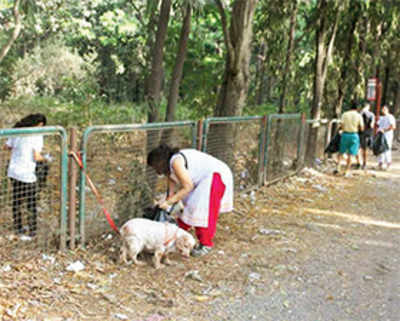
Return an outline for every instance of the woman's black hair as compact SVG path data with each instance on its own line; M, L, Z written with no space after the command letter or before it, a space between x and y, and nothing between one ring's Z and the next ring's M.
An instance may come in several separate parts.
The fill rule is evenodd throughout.
M172 156L177 153L180 149L175 147L171 147L168 145L164 143L161 144L156 148L150 151L147 157L147 165L154 167L154 165L161 164L163 165L163 172L166 174L170 173L169 172L169 162Z
M43 122L43 126L45 126L47 122L46 116L40 113L36 113L38 114L31 114L23 118L14 125L14 128L29 127L33 127L38 125Z

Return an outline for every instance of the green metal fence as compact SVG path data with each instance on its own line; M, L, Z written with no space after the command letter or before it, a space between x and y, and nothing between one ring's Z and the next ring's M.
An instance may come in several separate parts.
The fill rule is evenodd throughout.
M66 215L67 201L67 165L68 161L67 150L67 136L65 130L61 127L56 126L52 127L44 127L9 129L0 129L0 142L3 147L8 139L44 135L44 146L42 154L50 154L48 165L48 173L47 178L36 182L23 190L19 185L13 185L7 174L8 165L11 155L11 151L3 149L0 153L1 174L0 207L0 249L9 255L14 251L24 248L50 248L58 247L63 250L66 245L67 219ZM36 236L28 236L29 228L32 223L36 228ZM22 218L22 227L19 231L15 231L15 223L20 217ZM38 172L36 176L41 176Z
M161 142L167 143L171 146L183 148L196 147L197 123L190 121L180 122L102 126L94 126L86 129L83 136L81 152L84 169L101 193L105 207L111 214L117 225L121 225L130 218L142 216L144 209L152 204L152 200L166 191L166 178L159 178L154 171L146 166L147 153ZM95 238L106 231L110 231L100 206L92 193L88 193L85 176L81 174L80 185L80 193L79 228L82 245L86 239ZM86 197L87 193L90 197Z
M234 176L235 190L241 192L262 185L264 160L263 153L264 149L266 117L260 116L253 116L251 117L227 117L209 118L204 121L203 126L202 151L206 152L224 161L232 169Z
M274 114L267 116L232 117L209 118L199 123L192 121L161 123L100 126L93 126L86 129L83 134L80 151L84 172L88 174L100 192L106 208L119 226L132 217L142 216L145 208L152 205L152 201L166 192L166 179L158 177L154 171L146 166L147 153L162 142L174 147L185 148L196 148L215 156L228 164L234 173L235 191L241 193L282 178L295 172L304 165L305 147L311 126L319 126L316 157L322 157L324 149L330 138L333 121L307 121L299 114ZM65 248L67 240L67 167L68 163L67 150L67 134L61 126L50 127L0 130L0 137L3 146L7 138L34 135L45 135L45 152L49 152L54 160L50 164L49 179L38 195L38 234L33 241L23 243L13 233L12 188L6 172L10 153L4 150L1 152L0 163L2 169L0 199L1 211L0 222L1 242L4 248L19 248L23 245L39 247L49 246ZM82 244L99 236L110 230L102 211L102 206L88 187L85 175L81 175L77 186L69 187L79 192L79 218L77 222L78 234L74 236L78 238Z

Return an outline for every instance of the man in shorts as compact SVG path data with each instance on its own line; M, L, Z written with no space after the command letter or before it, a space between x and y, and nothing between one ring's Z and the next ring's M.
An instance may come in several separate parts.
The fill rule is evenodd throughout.
M359 131L360 143L360 152L357 156L357 163L355 167L357 169L361 169L359 168L365 169L367 164L367 149L372 147L373 134L374 134L373 130L375 122L375 116L370 110L370 106L368 102L362 109L360 113L363 119L364 125L364 131ZM362 166L361 163L361 157L362 159Z
M350 168L353 155L355 157L358 153L360 142L358 132L364 130L364 126L362 117L358 111L356 102L352 102L351 109L343 114L341 118L341 123L340 125L342 132L339 151L337 169L336 167L335 173L340 173L340 163L342 159L344 154L347 154L347 158L346 167L344 175L347 177L350 176Z

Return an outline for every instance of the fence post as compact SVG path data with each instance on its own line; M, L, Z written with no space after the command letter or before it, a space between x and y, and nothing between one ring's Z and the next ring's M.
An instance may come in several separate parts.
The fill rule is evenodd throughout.
M264 158L264 183L265 185L268 178L268 153L270 138L271 119L271 115L268 115L267 118L267 123L265 129L265 139Z
M300 121L300 130L298 138L298 142L297 157L298 162L296 167L297 171L304 162L304 160L301 160L301 157L303 150L304 143L303 145L304 139L304 131L306 123L306 115L304 112L301 114Z
M203 128L203 121L201 118L197 123L197 150L201 151L202 150Z
M259 158L258 162L259 166L258 177L258 186L262 186L264 183L264 178L265 166L264 162L265 154L265 144L267 121L267 115L264 115L261 121L260 137L259 144Z
M69 219L70 245L70 249L75 249L75 245L76 231L75 227L76 221L76 190L77 176L78 172L77 170L77 166L73 160L69 158L69 174L70 172L69 179L69 205L68 207L69 211L68 215ZM70 150L77 153L77 146L78 148L77 139L77 133L76 128L70 128Z

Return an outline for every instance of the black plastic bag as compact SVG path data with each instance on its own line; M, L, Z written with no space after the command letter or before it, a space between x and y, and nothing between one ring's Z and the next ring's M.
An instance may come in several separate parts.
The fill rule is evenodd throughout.
M49 172L49 165L47 162L43 161L40 161L36 162L35 174L36 174L38 184L40 189L44 188L46 185Z
M327 153L331 154L335 153L339 151L340 147L341 134L340 133L336 133L335 135L328 145L325 149L325 153Z
M373 142L372 150L374 155L377 156L387 151L389 148L386 138L382 132L378 132L375 136Z
M176 220L174 219L168 211L164 210L157 206L153 207L151 207L145 208L143 216L143 218L149 219L155 221L162 222L166 222L174 224L177 224Z

